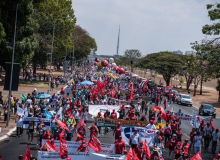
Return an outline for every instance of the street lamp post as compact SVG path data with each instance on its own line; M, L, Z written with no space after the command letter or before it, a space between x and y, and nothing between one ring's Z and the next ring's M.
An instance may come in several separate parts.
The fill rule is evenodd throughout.
M8 126L10 117L10 112L11 98L10 99L11 95L12 81L13 75L13 71L14 57L15 49L16 35L17 18L18 5L17 3L16 9L16 13L15 24L14 37L13 48L12 61L11 68L10 83L9 90L9 94L8 98L9 96L8 106L7 121L6 126Z
M52 43L51 52L50 67L48 81L48 88L47 93L49 94L51 79L50 81L51 77L51 67L52 63L53 49L54 38L55 28L56 22L59 17L66 13L72 12L70 10L69 12L65 12L60 14L56 19L54 22L53 32Z

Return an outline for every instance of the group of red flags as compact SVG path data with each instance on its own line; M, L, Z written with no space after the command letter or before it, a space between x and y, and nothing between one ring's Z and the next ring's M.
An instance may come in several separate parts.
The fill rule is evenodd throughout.
M126 157L127 160L139 160L139 159L132 148L130 147L129 151ZM146 160L150 160L150 157L151 155L149 147L147 142L145 139L143 150L144 148L144 152L145 154Z
M166 113L163 107L162 106L158 107L160 106L153 106L153 108L154 112L161 111L162 117L166 122L168 118L167 119Z

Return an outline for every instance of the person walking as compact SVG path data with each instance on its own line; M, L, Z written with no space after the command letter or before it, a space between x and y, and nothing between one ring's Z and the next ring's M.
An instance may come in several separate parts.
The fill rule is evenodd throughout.
M122 136L119 136L118 139L116 139L114 143L115 145L115 153L118 154L122 154L123 150L126 149L126 145L124 141L122 140Z
M135 150L140 141L140 137L138 133L136 132L139 130L135 129L134 132L134 133L129 139L129 143L131 146L133 150Z
M201 153L201 146L203 146L202 143L203 145L202 140L202 136L200 136L200 132L197 132L197 134L198 135L194 136L194 154L196 154L199 150Z
M217 143L217 139L219 139L218 133L219 131L219 129L216 129L216 130L212 132L212 154L215 154Z
M163 130L164 134L164 138L165 144L166 146L166 144L169 140L171 135L172 129L171 131L171 127L170 127L168 122L166 122L166 126L164 126Z
M204 141L205 145L205 149L208 149L212 134L212 128L211 128L209 123L208 122L206 127L204 127L204 131L203 129L204 133L204 139L205 143Z
M32 144L34 132L35 130L35 123L33 119L32 119L29 124L27 130L28 137L28 141L27 144L29 144L30 136L31 138L31 144Z
M21 116L22 115L18 115L18 118L16 119L17 133L17 137L19 137L23 135L23 120ZM18 133L19 131L19 135Z

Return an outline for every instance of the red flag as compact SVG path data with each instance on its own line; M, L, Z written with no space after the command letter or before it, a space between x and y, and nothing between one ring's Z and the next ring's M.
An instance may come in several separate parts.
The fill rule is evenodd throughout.
M65 112L66 115L70 116L72 113L72 108L70 106Z
M131 103L133 100L133 91L134 89L133 84L132 82L131 91L130 99L129 99Z
M146 160L150 160L150 156L151 156L150 150L146 139L145 140L144 145L143 149L144 148Z
M157 112L161 110L162 109L158 106L153 106L154 113L155 112Z
M80 128L81 126L85 126L87 124L84 123L84 119L82 118L80 122L76 127L76 129Z
M139 159L132 148L130 146L130 149L126 157L127 160L139 160Z
M162 118L166 121L167 121L167 117L163 107L161 105L160 109L161 107Z
M147 83L152 79L150 78L146 80L142 86L142 88L146 87L144 86L147 85Z
M213 132L214 130L213 119L211 117L210 122L210 126L212 129Z
M200 124L201 124L201 121L200 116L197 116L197 118Z
M89 143L88 141L88 146L94 150L95 152L99 153L102 149L102 147L100 141L97 136L96 133L92 132L90 138Z
M64 139L60 139L60 158L62 159L66 159L68 156L67 144L65 140Z
M196 153L190 160L202 160L202 156L200 151Z
M83 136L78 133L77 134L77 139L78 137L82 140L85 140Z
M30 160L32 158L32 154L30 149L28 145L27 144L25 155L24 160Z
M46 146L47 147L47 151L50 152L58 152L57 148L54 147L48 139L43 146L43 147Z
M65 130L69 131L69 129L63 122L58 119L56 119L56 121L62 129L67 129Z

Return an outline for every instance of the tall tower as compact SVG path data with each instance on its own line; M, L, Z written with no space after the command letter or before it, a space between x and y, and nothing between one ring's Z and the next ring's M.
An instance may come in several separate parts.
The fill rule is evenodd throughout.
M120 24L119 26L119 31L118 36L117 49L117 54L115 55L119 56L118 51L119 53L119 46L120 34Z

